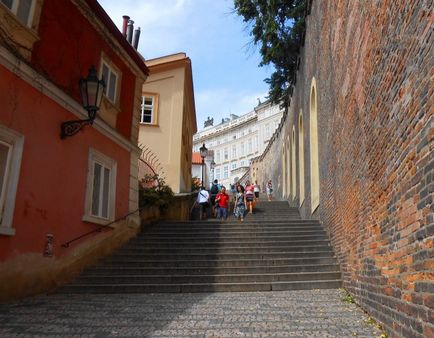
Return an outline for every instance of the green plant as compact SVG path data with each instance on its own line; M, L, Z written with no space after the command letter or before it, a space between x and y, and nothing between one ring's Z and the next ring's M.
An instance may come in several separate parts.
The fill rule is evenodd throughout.
M371 317L369 315L368 319L365 320L365 323L369 325L374 325L376 324L375 320Z
M274 103L281 103L286 107L289 101L291 87L295 86L299 51L302 45L305 28L305 17L306 0L234 0L234 9L237 14L242 17L250 31L254 45L259 45L262 58L259 66L273 65L275 70L265 81L269 86L269 99Z
M166 183L164 179L160 177L156 174L157 175L146 175L139 186L139 207L142 208L149 206L158 206L162 210L167 209L173 199L174 195L172 190Z
M354 298L348 293L341 299L344 301L344 302L354 304L355 302Z

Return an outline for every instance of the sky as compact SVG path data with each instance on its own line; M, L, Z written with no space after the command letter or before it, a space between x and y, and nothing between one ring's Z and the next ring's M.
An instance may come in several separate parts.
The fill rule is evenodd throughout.
M259 48L252 44L252 39L246 26L242 19L233 11L233 0L98 0L120 31L122 26L122 15L128 15L134 22L134 28L141 27L141 33L138 50L146 59L150 59L185 51L192 63L197 122L198 130L203 129L203 123L209 116L214 119L214 125L230 114L242 115L251 111L258 103L258 97L263 102L268 92L268 86L263 80L268 77L272 71L272 67L258 67L260 60Z

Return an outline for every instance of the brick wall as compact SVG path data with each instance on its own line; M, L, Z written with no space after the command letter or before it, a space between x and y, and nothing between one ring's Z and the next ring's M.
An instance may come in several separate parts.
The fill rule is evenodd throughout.
M298 114L302 109L304 126L304 164L305 200L299 209L304 218L320 218L328 232L342 267L345 288L354 295L358 303L383 324L391 337L423 337L434 336L434 249L434 206L432 202L434 187L434 147L433 87L434 65L433 1L324 1L314 0L307 21L307 31L295 88L287 115L268 150L251 165L258 168L258 182L271 178L276 187L282 187L282 144L295 125L298 150ZM310 146L309 127L310 89L313 76L317 85L318 126L320 177L320 206L312 215L310 197ZM299 205L299 167L297 163L296 195L287 197L291 205ZM276 188L275 196L282 199L282 189Z

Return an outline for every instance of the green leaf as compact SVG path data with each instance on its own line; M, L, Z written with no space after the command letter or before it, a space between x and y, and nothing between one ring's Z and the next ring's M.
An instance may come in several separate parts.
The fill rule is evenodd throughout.
M268 98L274 103L282 103L286 106L289 100L289 91L296 81L296 72L298 56L302 43L302 39L305 29L305 21L304 17L305 9L305 0L234 0L234 7L237 14L241 16L248 26L251 26L251 34L253 38L253 43L259 46L262 59L259 66L272 64L275 70L265 82L269 85L269 93Z

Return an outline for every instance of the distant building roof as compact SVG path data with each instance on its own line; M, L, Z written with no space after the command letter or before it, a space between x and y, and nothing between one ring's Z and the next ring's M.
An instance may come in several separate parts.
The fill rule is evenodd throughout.
M199 152L193 152L192 155L192 164L202 164L202 157L201 157Z

